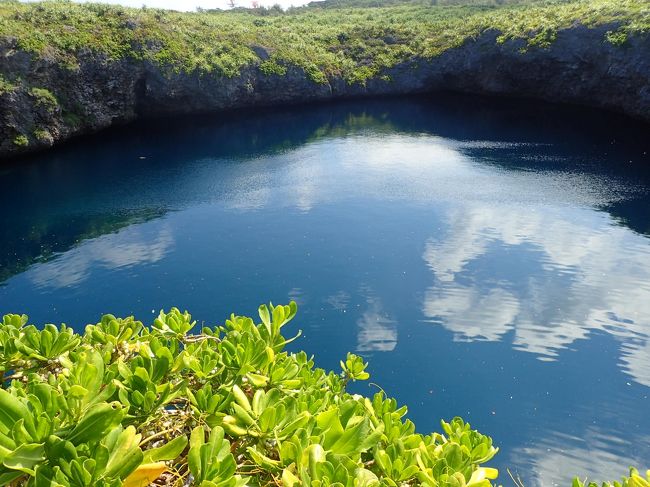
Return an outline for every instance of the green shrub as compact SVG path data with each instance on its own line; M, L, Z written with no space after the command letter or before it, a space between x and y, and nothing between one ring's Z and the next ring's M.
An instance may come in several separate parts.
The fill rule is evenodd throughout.
M268 76L271 75L275 75L284 76L288 70L285 66L278 64L275 60L269 59L262 62L259 67L261 72Z
M607 41L616 46L621 46L626 44L628 40L628 33L623 30L616 31L607 31L606 36Z
M0 74L0 96L4 94L14 92L18 87L17 85L11 82L4 77Z
M78 128L82 126L84 120L81 114L70 111L64 110L62 116L63 120L68 127L74 128Z
M38 129L34 130L33 135L35 139L41 142L45 142L50 140L51 139L51 135L49 131L44 129Z
M27 137L23 134L16 136L13 140L13 144L18 147L26 147L29 145L29 141Z
M339 374L318 369L304 352L293 354L282 350L289 341L282 336L282 328L296 315L296 304L285 306L260 306L258 326L249 318L232 315L223 326L198 329L191 316L176 309L160 314L149 328L133 318L120 319L108 314L80 335L68 327L47 325L41 330L29 324L26 315L6 315L0 325L0 373L4 376L0 396L0 485L53 486L143 486L156 480L166 485L196 485L202 487L256 485L357 487L412 485L456 487L489 487L498 472L482 465L497 453L490 438L473 430L459 418L442 423L443 433L417 434L413 423L405 419L406 409L380 393L369 399L346 392L347 382L367 379L366 364L359 357L349 353Z
M573 483L573 487L650 487L650 470L647 471L644 478L635 468L631 468L629 477L623 477L620 482L618 481L597 483L592 481L583 481L577 478L574 479Z
M29 93L34 99L37 106L46 108L48 111L52 111L58 108L59 104L57 99L52 92L47 89L35 87L30 89Z

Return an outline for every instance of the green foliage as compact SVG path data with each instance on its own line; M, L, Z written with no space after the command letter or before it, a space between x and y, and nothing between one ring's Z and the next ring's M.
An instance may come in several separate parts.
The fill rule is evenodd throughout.
M116 6L55 1L27 3L0 0L0 34L17 40L20 48L57 61L70 69L78 69L81 57L93 53L111 61L128 58L153 62L172 72L215 73L224 77L238 76L246 68L257 67L266 75L286 75L290 65L302 68L314 82L323 83L338 75L351 83L365 83L370 77L388 75L390 68L418 57L430 58L457 47L489 30L498 31L500 43L517 38L524 41L525 48L548 48L554 41L559 30L579 25L591 26L616 24L618 29L605 37L617 46L631 35L644 35L650 32L650 3L644 0L333 0L283 12L277 9L235 9L229 12L213 11L183 13L154 9L134 9ZM259 48L263 48L269 56L258 57Z
M14 83L13 83L7 79L1 74L0 75L0 96L10 93L14 92L18 87L19 86Z
M650 487L650 470L647 471L645 477L635 469L631 467L629 477L623 477L620 482L616 481L611 482L607 481L601 484L591 481L583 481L577 478L574 479L573 483L573 487Z
M617 31L607 31L606 36L607 41L616 46L621 46L626 44L628 40L628 33L622 29Z
M29 93L35 101L36 106L43 107L50 111L55 110L59 105L58 101L54 95L47 89L43 88L34 87L29 90Z
M45 142L51 139L51 135L49 131L44 129L36 129L32 132L35 139L41 142Z
M369 378L369 374L364 369L368 366L363 361L361 357L348 353L347 357L345 362L341 361L340 364L346 379L351 380L366 380Z
M368 379L367 366L360 357L348 353L339 374L318 369L305 353L289 354L282 349L291 341L282 335L283 328L295 317L297 309L293 302L286 306L259 306L260 324L247 317L233 315L221 326L198 329L193 317L174 308L168 313L161 312L150 328L131 317L123 319L107 314L80 336L64 325L39 328L29 325L26 315L6 315L0 325L0 485L86 487L144 486L156 481L165 485L213 487L266 486L402 486L489 487L498 472L482 465L498 452L489 438L473 430L459 418L442 423L443 433L417 434L413 423L405 418L406 408L380 393L369 399L346 392L347 381Z
M188 456L188 466L195 484L204 487L236 487L246 485L246 481L241 477L236 475L237 465L231 450L231 444L225 437L224 430L218 426L212 428L207 442L205 438L206 432L202 426L198 426L191 432L190 445Z
M275 74L276 75L284 76L287 71L286 66L279 64L277 60L266 60L261 63L259 67L262 72L267 76Z
M424 6L472 6L491 7L512 4L528 4L539 3L544 0L323 0L309 3L307 8L314 9L349 8L372 8L383 7L407 4L413 6L421 5Z
M81 126L83 122L83 117L75 112L69 111L63 111L62 117L65 123L68 127L77 128Z
M29 139L23 134L17 136L13 139L13 143L15 146L23 148L28 146L29 144Z

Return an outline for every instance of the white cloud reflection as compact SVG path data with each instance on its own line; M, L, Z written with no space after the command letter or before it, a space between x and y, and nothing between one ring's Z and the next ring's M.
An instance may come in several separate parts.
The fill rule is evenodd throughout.
M360 197L367 206L374 200L429 205L443 215L444 227L427 243L424 258L436 278L434 284L424 292L423 315L453 331L457 340L500 340L511 332L514 348L536 354L542 360L553 360L557 353L598 329L620 339L620 364L636 381L650 386L650 356L645 348L650 340L650 246L648 239L619 224L605 212L596 210L625 198L639 189L633 183L581 170L518 170L497 164L500 158L526 160L540 156L546 161L562 160L562 154L555 155L553 146L482 141L457 141L434 136L362 135L311 143L286 153L250 163L235 174L228 187L236 188L225 200L230 207L244 210L288 207L303 211ZM380 303L370 305L360 322L359 347L367 350L388 349L397 338L394 324L374 315ZM345 308L348 299L331 296L332 306ZM380 338L372 342L372 329Z
M505 170L473 156L471 151L486 150L493 156L500 150L519 150L521 158L541 150L536 144L508 144L486 141L461 142L428 135L417 136L365 134L361 137L352 136L309 143L291 151L250 160L229 173L200 174L201 181L219 189L219 199L229 208L247 211L268 208L294 208L306 213L319 206L359 197L376 199L380 201L405 201L411 204L447 204L454 206L463 201L484 202L486 206L505 204L527 207L550 203L594 207L620 200L636 188L587 173L546 170L542 172ZM515 238L519 228L513 228ZM519 223L526 223L523 217Z
M642 458L623 458L618 454L611 451L613 447L619 447L627 441L632 440L646 445L650 439L646 437L640 437L631 432L627 439L615 438L594 426L590 426L579 438L565 433L549 432L535 442L535 446L527 447L511 453L511 463L520 463L521 458L525 457L530 464L524 465L527 471L513 472L515 476L520 475L526 484L558 487L566 485L566 478L574 475L594 481L614 480L628 474L627 466L632 465L644 466L646 459Z
M139 264L159 262L174 247L174 239L170 228L166 224L154 231L145 230L145 225L132 225L117 232L86 241L46 263L32 267L26 274L37 287L62 288L81 284L89 277L92 269L101 268L114 270Z
M548 360L577 340L586 338L594 329L606 332L621 341L621 367L639 383L650 386L650 246L646 238L616 224L607 213L579 207L553 206L524 208L508 205L487 208L470 202L450 210L446 216L447 230L428 241L423 257L437 281L425 294L423 312L425 316L452 331L458 340L500 340L512 330L514 347ZM494 266L496 261L501 266L482 274L484 265ZM524 264L514 259L523 253L527 256ZM522 273L521 265L531 267Z
M325 301L333 308L338 311L346 311L350 302L351 297L349 293L345 292L344 290L340 290L334 294L327 297Z
M367 307L357 322L358 327L357 344L356 350L362 352L369 352L373 351L388 352L394 350L398 338L396 322L389 318L383 309L383 305L380 299L370 294L366 299Z

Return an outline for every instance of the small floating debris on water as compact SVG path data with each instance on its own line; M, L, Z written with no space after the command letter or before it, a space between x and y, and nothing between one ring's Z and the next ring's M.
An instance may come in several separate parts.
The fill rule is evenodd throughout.
M139 159L142 160L146 159L146 156L139 156Z

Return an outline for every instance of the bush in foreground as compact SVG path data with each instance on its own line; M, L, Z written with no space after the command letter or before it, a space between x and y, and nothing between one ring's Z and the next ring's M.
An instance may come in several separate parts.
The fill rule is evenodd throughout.
M592 481L583 481L577 478L574 479L573 483L573 487L650 487L650 470L647 471L645 477L635 469L631 467L629 477L623 477L621 481L603 482L602 484Z
M46 325L42 330L28 324L25 315L6 315L0 325L0 373L4 379L0 393L0 485L66 487L100 486L195 485L204 487L271 486L410 486L489 487L498 472L482 465L497 453L490 438L473 430L459 418L442 423L443 434L418 435L412 422L403 418L407 409L379 393L371 399L345 392L347 382L369 378L361 358L349 353L339 374L318 369L305 353L291 354L282 351L288 341L280 331L296 314L296 304L259 307L261 325L246 317L232 316L222 327L205 327L193 335L196 325L189 314L175 309L159 315L150 329L132 317L121 319L108 314L79 336L66 326Z

